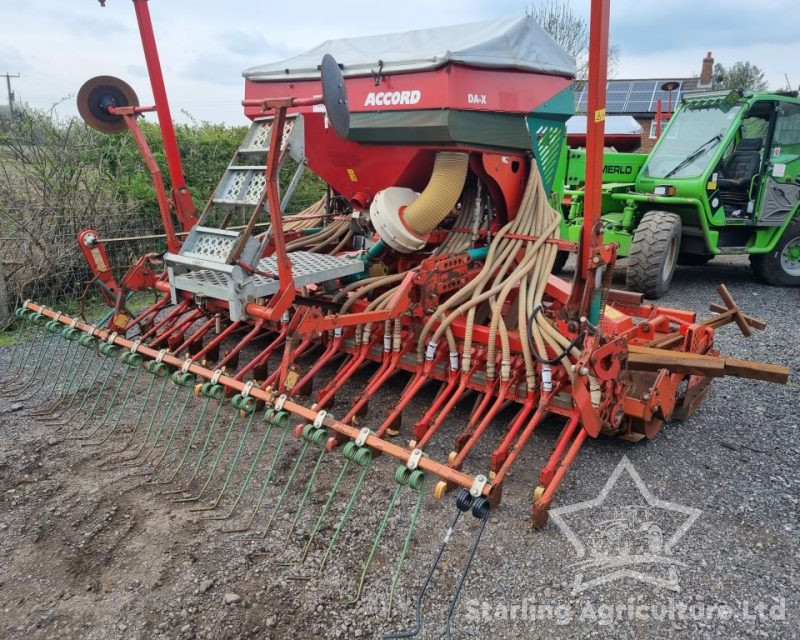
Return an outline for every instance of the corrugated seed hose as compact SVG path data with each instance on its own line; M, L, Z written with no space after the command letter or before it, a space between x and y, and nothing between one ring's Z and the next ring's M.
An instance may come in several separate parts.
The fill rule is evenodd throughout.
M418 235L423 236L433 231L454 208L460 197L466 180L469 157L468 153L443 151L436 154L432 175L429 182L418 198L411 203L402 213L403 221Z

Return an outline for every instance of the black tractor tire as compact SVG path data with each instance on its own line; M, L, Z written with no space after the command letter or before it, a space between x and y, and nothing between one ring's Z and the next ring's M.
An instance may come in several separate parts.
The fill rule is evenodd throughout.
M655 299L662 297L667 291L675 270L681 242L681 218L674 213L661 211L649 211L642 218L634 233L631 248L627 270L626 283L628 289L642 293L648 298Z
M704 266L714 258L714 254L697 254L679 253L677 259L677 264L683 266Z
M559 274L562 272L571 252L558 250L556 256L552 270L552 274Z
M772 251L765 254L750 254L750 260L751 268L758 279L770 285L779 286L800 286L800 259L793 259L789 252L796 254L800 245L800 218L790 223Z

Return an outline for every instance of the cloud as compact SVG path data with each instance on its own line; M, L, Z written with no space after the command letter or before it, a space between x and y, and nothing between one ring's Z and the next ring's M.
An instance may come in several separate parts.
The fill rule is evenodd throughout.
M129 64L126 68L126 73L133 76L143 77L147 77L147 70L145 66L140 64Z
M25 71L29 69L30 65L20 51L14 47L5 45L0 45L0 72L6 72L13 73Z
M48 18L63 31L67 31L75 35L96 37L101 38L114 33L121 33L129 31L129 26L120 21L113 19L109 19L107 15L101 15L97 17L91 16L84 13L79 14L74 12L55 9L50 9L47 13Z
M225 53L206 52L198 55L184 67L183 74L189 78L216 84L243 84L242 71L248 65L242 62L241 58Z
M289 56L292 52L284 43L271 42L262 34L254 31L234 30L228 30L219 34L218 40L227 51L233 54L247 57L256 56L274 56L279 59Z

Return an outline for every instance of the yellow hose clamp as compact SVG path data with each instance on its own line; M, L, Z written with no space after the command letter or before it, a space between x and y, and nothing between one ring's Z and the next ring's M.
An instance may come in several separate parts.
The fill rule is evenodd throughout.
M323 422L328 413L324 410L320 410L316 415L313 422L313 426L316 428L320 428L323 426Z
M189 370L189 369L192 364L192 360L188 357L184 362L181 368L181 372L186 374Z
M406 463L406 467L410 470L415 470L418 466L423 453L421 449L417 448L412 451Z
M243 397L248 397L255 383L252 381L248 381L245 385L240 394Z
M214 385L218 383L221 376L223 372L222 369L218 369L216 370L215 370L210 380L211 384Z
M111 334L107 336L106 341L109 344L113 344L118 335L116 332L112 332Z
M286 401L287 401L287 394L283 394L279 396L275 402L274 408L276 412L282 410Z
M369 427L363 427L360 431L355 441L356 446L360 447L365 445L367 438L371 433Z
M58 311L53 319L53 321L58 322L63 314L61 311Z
M75 329L77 325L78 321L78 319L77 318L73 318L69 326L70 329Z
M475 499L481 496L484 488L488 481L487 477L483 474L475 476L472 485L470 489L470 493Z
M138 350L138 349L141 344L141 340L137 339L132 344L130 348L130 352L131 354L135 354Z
M88 330L88 335L93 336L96 330L96 325L91 325Z
M27 309L28 305L33 301L31 299L27 299L23 302L22 306L22 310Z
M163 349L161 350L160 350L155 359L155 362L160 363L164 360L163 359L167 352L167 349Z

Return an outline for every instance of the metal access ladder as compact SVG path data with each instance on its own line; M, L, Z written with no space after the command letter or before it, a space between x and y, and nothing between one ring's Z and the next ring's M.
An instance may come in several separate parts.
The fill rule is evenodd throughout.
M254 208L260 206L265 198L266 178L266 157L269 150L272 126L272 118L259 118L254 121L201 215L199 222L190 230L178 254L168 253L164 256L172 292L172 302L177 303L180 291L191 292L195 297L225 300L229 304L231 320L236 321L246 319L246 303L272 295L278 291L277 262L274 257L261 258L262 243L254 237L248 238L238 261L234 265L232 255L243 231L205 225L212 211L219 208L230 213L241 207ZM289 253L295 286L322 283L363 271L363 261L305 252ZM289 154L299 165L284 193L281 204L282 211L290 200L302 176L305 167L303 123L302 116L289 117L285 125L281 161Z

